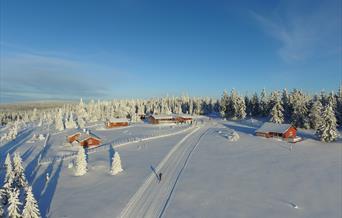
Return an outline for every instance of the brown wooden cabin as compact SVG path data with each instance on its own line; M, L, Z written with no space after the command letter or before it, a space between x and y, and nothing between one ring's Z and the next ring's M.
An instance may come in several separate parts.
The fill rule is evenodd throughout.
M78 132L74 134L73 135L67 136L67 140L69 143L73 143L75 141L80 137L81 133L82 132Z
M90 147L97 146L101 144L101 140L99 138L92 136L82 139L79 140L79 144L84 147Z
M260 128L255 131L256 135L258 136L267 137L265 138L277 137L287 139L292 138L296 138L297 130L293 125L289 124L278 124L269 122L265 122Z
M128 119L124 118L113 118L115 119L108 120L105 124L106 128L112 128L119 127L128 126L129 124L129 123Z
M188 123L188 124L192 123L192 119L193 120L191 116L185 115L177 115L179 116L175 116L177 117L175 118L178 123Z
M67 141L70 143L77 142L82 146L86 147L97 146L101 144L101 139L95 135L91 133L87 132L78 132L69 136L67 136Z
M177 122L174 116L170 115L150 115L149 118L149 123L154 124L171 123L177 123Z

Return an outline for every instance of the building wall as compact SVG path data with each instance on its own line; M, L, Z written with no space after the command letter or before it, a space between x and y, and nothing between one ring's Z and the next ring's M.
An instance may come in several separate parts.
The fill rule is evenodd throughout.
M292 127L290 127L287 132L284 133L283 137L286 138L295 138L296 136L296 132L297 132L296 128Z
M83 146L87 147L90 146L95 146L100 145L101 141L95 138L89 138L85 140L80 142L80 145Z
M129 125L128 122L115 122L117 123L111 122L107 122L106 125L107 128L113 128L117 127L128 126Z

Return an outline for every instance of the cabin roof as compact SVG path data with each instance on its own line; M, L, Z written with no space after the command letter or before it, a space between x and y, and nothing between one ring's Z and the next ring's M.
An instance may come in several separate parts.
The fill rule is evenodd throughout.
M100 138L94 134L92 133L87 134L89 133L81 133L80 137L76 140L79 141L83 141L89 138L94 138L100 140Z
M150 115L156 119L174 119L174 116L172 115Z
M289 124L280 124L269 122L265 122L260 128L255 131L257 132L267 133L269 132L280 133L284 133L293 125Z
M109 121L109 122L113 123L117 123L128 122L130 121L126 118L111 118Z

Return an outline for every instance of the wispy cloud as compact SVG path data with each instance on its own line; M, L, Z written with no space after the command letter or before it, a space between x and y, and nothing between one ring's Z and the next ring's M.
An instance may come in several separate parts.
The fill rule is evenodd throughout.
M254 11L251 11L251 16L255 19L265 32L279 42L280 42L278 53L285 61L297 61L339 54L341 53L341 28L342 24L341 17L341 3L338 1L322 1L318 2L312 1L296 1L284 5L280 5L275 9L268 13L258 13Z
M76 99L81 97L86 98L106 98L110 92L111 86L110 81L111 76L115 76L115 72L111 72L108 68L88 63L84 63L76 60L60 57L27 53L16 53L1 58L0 77L1 75L1 102L14 101L48 99ZM105 78L98 75L110 75Z

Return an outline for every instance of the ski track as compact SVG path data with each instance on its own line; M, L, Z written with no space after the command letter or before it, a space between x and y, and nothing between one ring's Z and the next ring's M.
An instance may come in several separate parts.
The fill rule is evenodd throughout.
M192 153L196 148L200 142L203 136L207 133L211 126L204 125L206 126L198 127L188 134L179 142L175 145L167 155L159 164L156 169L157 172L163 172L163 178L158 185L156 175L152 172L142 185L129 201L121 213L119 217L123 218L132 217L162 217L167 207L180 176L187 165Z

